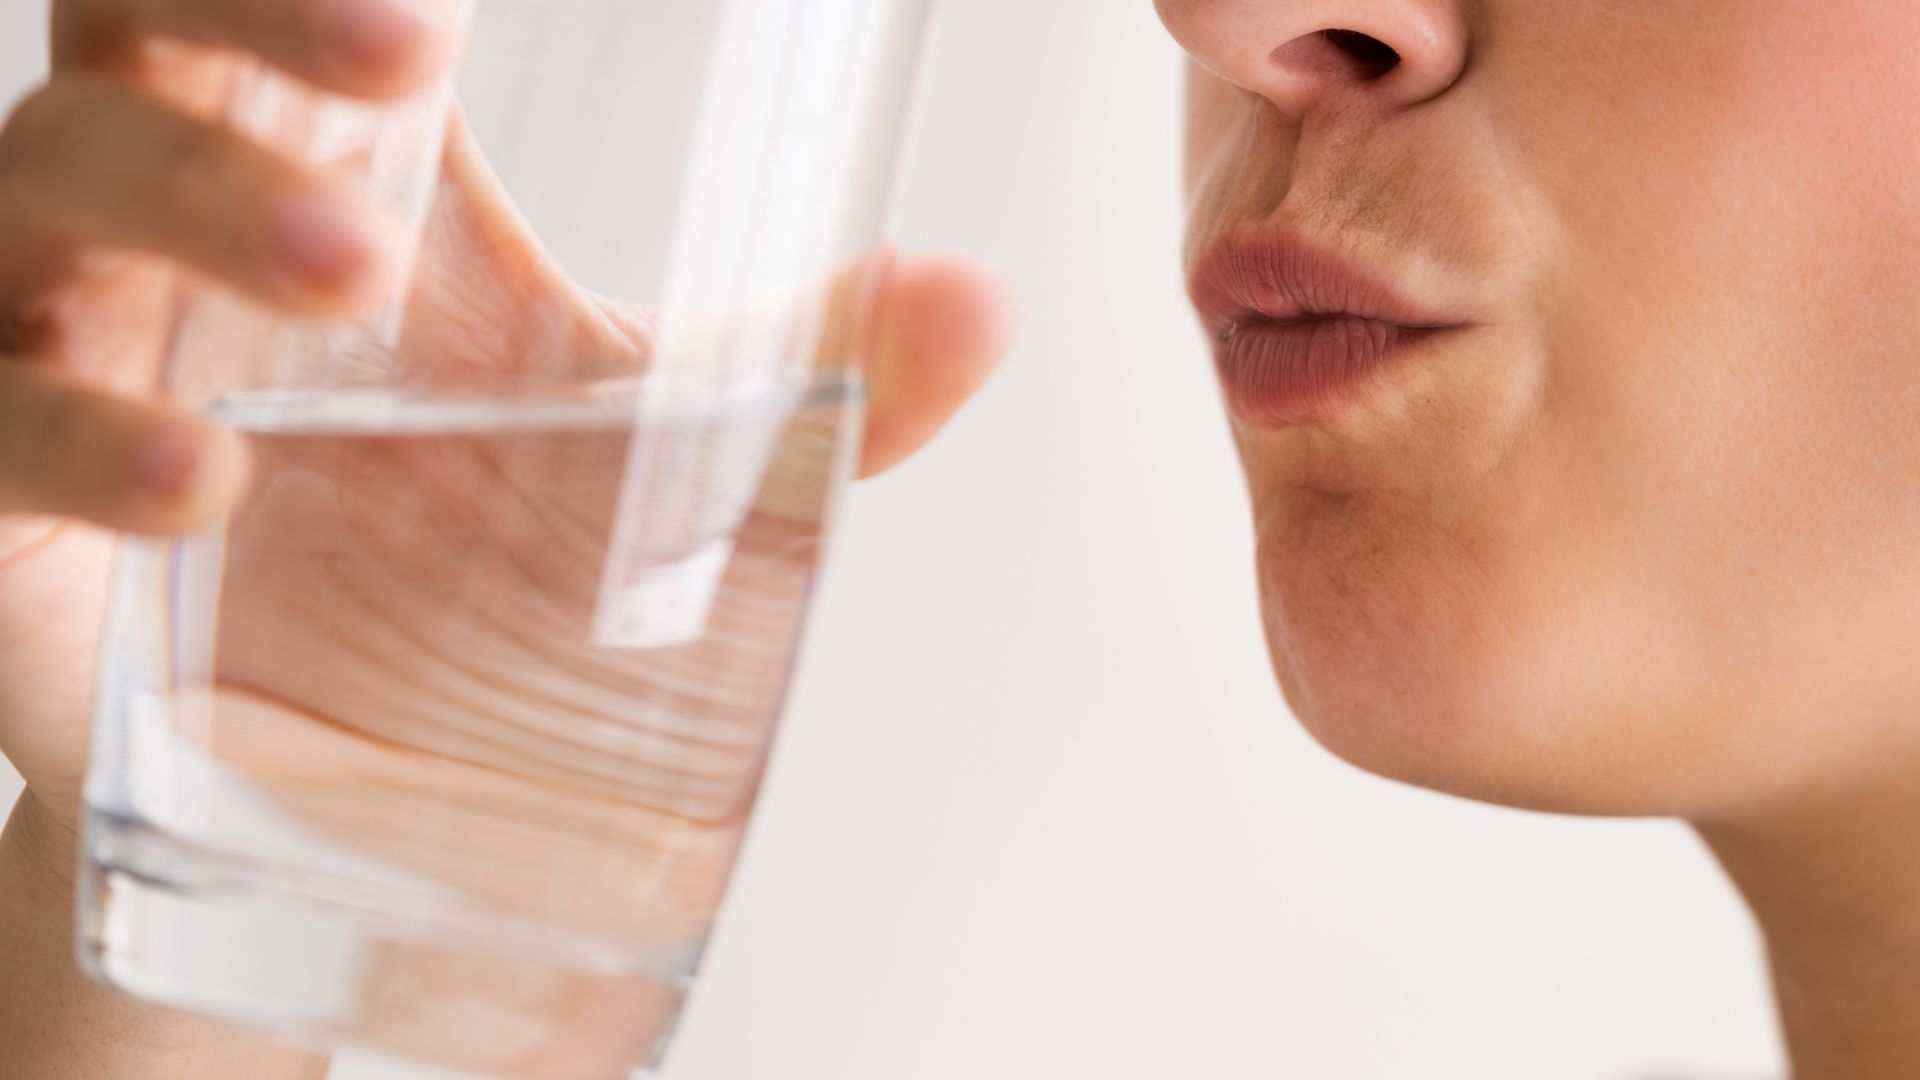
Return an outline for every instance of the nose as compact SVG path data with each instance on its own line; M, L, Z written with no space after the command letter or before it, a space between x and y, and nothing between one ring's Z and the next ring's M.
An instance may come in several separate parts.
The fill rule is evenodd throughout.
M1412 106L1442 94L1458 80L1466 64L1468 31L1460 0L1155 0L1161 19L1191 57L1217 76L1266 99L1285 114L1301 118L1334 91L1361 91L1389 105Z

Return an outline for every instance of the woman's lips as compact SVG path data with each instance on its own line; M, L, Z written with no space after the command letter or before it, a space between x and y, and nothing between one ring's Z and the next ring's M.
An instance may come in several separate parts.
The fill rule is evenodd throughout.
M1231 411L1245 422L1273 426L1310 423L1355 400L1362 383L1416 344L1465 325L1416 304L1375 276L1289 236L1230 238L1215 245L1201 260L1192 281L1193 300L1214 339L1216 360Z
M1311 423L1353 398L1352 392L1366 376L1382 368L1402 350L1440 332L1442 328L1408 326L1350 315L1281 321L1254 321L1237 324L1216 347L1216 361L1234 414L1251 423L1276 426Z

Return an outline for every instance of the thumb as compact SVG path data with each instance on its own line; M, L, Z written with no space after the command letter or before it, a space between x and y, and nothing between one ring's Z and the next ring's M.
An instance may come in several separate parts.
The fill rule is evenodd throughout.
M867 362L869 409L859 475L875 476L904 460L931 440L979 389L1008 348L1011 336L1010 306L994 282L978 268L954 259L902 257L885 274L875 295Z

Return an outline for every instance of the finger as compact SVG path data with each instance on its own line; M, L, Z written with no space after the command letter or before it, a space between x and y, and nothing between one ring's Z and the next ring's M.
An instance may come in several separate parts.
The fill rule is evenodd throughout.
M389 98L417 88L445 66L452 52L451 18L455 0L61 0L54 19L54 63L57 70L110 67L131 55L144 39L162 37L249 53L314 85L362 97Z
M367 308L391 288L386 225L352 184L330 180L209 122L178 113L109 78L74 74L58 78L24 101L0 136L0 249L28 247L26 238L52 235L80 243L165 255L276 307L300 313L335 314Z
M982 385L1008 347L1011 326L1008 306L990 279L968 264L942 259L901 260L891 271L880 291L868 365L869 411L860 474L867 477L887 470L925 445Z
M0 516L13 513L78 518L113 530L167 535L191 529L223 511L241 492L247 473L247 454L239 438L225 430L171 410L105 394L61 378L49 370L20 363L0 362Z

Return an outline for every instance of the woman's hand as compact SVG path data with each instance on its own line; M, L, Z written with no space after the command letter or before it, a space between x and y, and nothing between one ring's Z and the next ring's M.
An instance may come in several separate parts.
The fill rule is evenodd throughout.
M225 511L245 485L248 451L238 438L168 405L152 393L177 286L212 281L286 313L343 315L365 310L390 289L386 229L356 189L250 142L217 122L215 104L234 56L249 53L319 87L378 100L406 93L431 77L447 58L445 35L385 0L63 0L55 6L54 75L0 128L0 744L56 821L72 824L85 751L83 731L112 530L164 534L186 530ZM863 461L867 474L891 466L930 437L984 378L1002 349L1004 320L988 284L972 270L947 262L907 260L890 275L867 362L874 396ZM501 266L523 264L521 234L442 229L421 274L482 283ZM449 149L457 212L497 216L504 211L458 132ZM510 321L514 299L503 289L488 317Z
M178 534L223 513L246 486L249 452L242 440L170 405L154 392L177 289L213 283L287 314L340 317L367 309L395 287L388 260L389 228L354 188L246 139L218 122L217 106L235 59L253 56L317 87L376 101L400 96L430 80L448 61L449 35L390 0L57 0L52 75L0 128L0 748L27 779L29 791L0 849L0 863L53 884L18 891L0 921L0 939L23 933L59 947L3 953L42 957L0 973L0 1071L42 1076L29 1062L59 1059L76 1075L120 1075L128 1060L197 1061L210 1030L178 1019L161 1024L170 1058L141 1040L142 1023L121 1014L95 1030L110 1005L74 979L66 945L70 876L96 646L114 533ZM878 301L867 364L873 394L862 471L888 467L922 445L976 388L1004 348L1003 312L978 273L952 263L905 260L896 267ZM501 265L529 266L532 238L514 228L466 234L439 221L423 256L422 277L455 289L492 280ZM508 216L470 143L459 130L450 141L441 213ZM434 289L419 290L409 335L454 332L432 309ZM520 295L544 306L580 299L560 277ZM482 309L509 334L515 309L504 294ZM40 991L70 986L65 1010ZM251 1058L245 1076L269 1075Z

